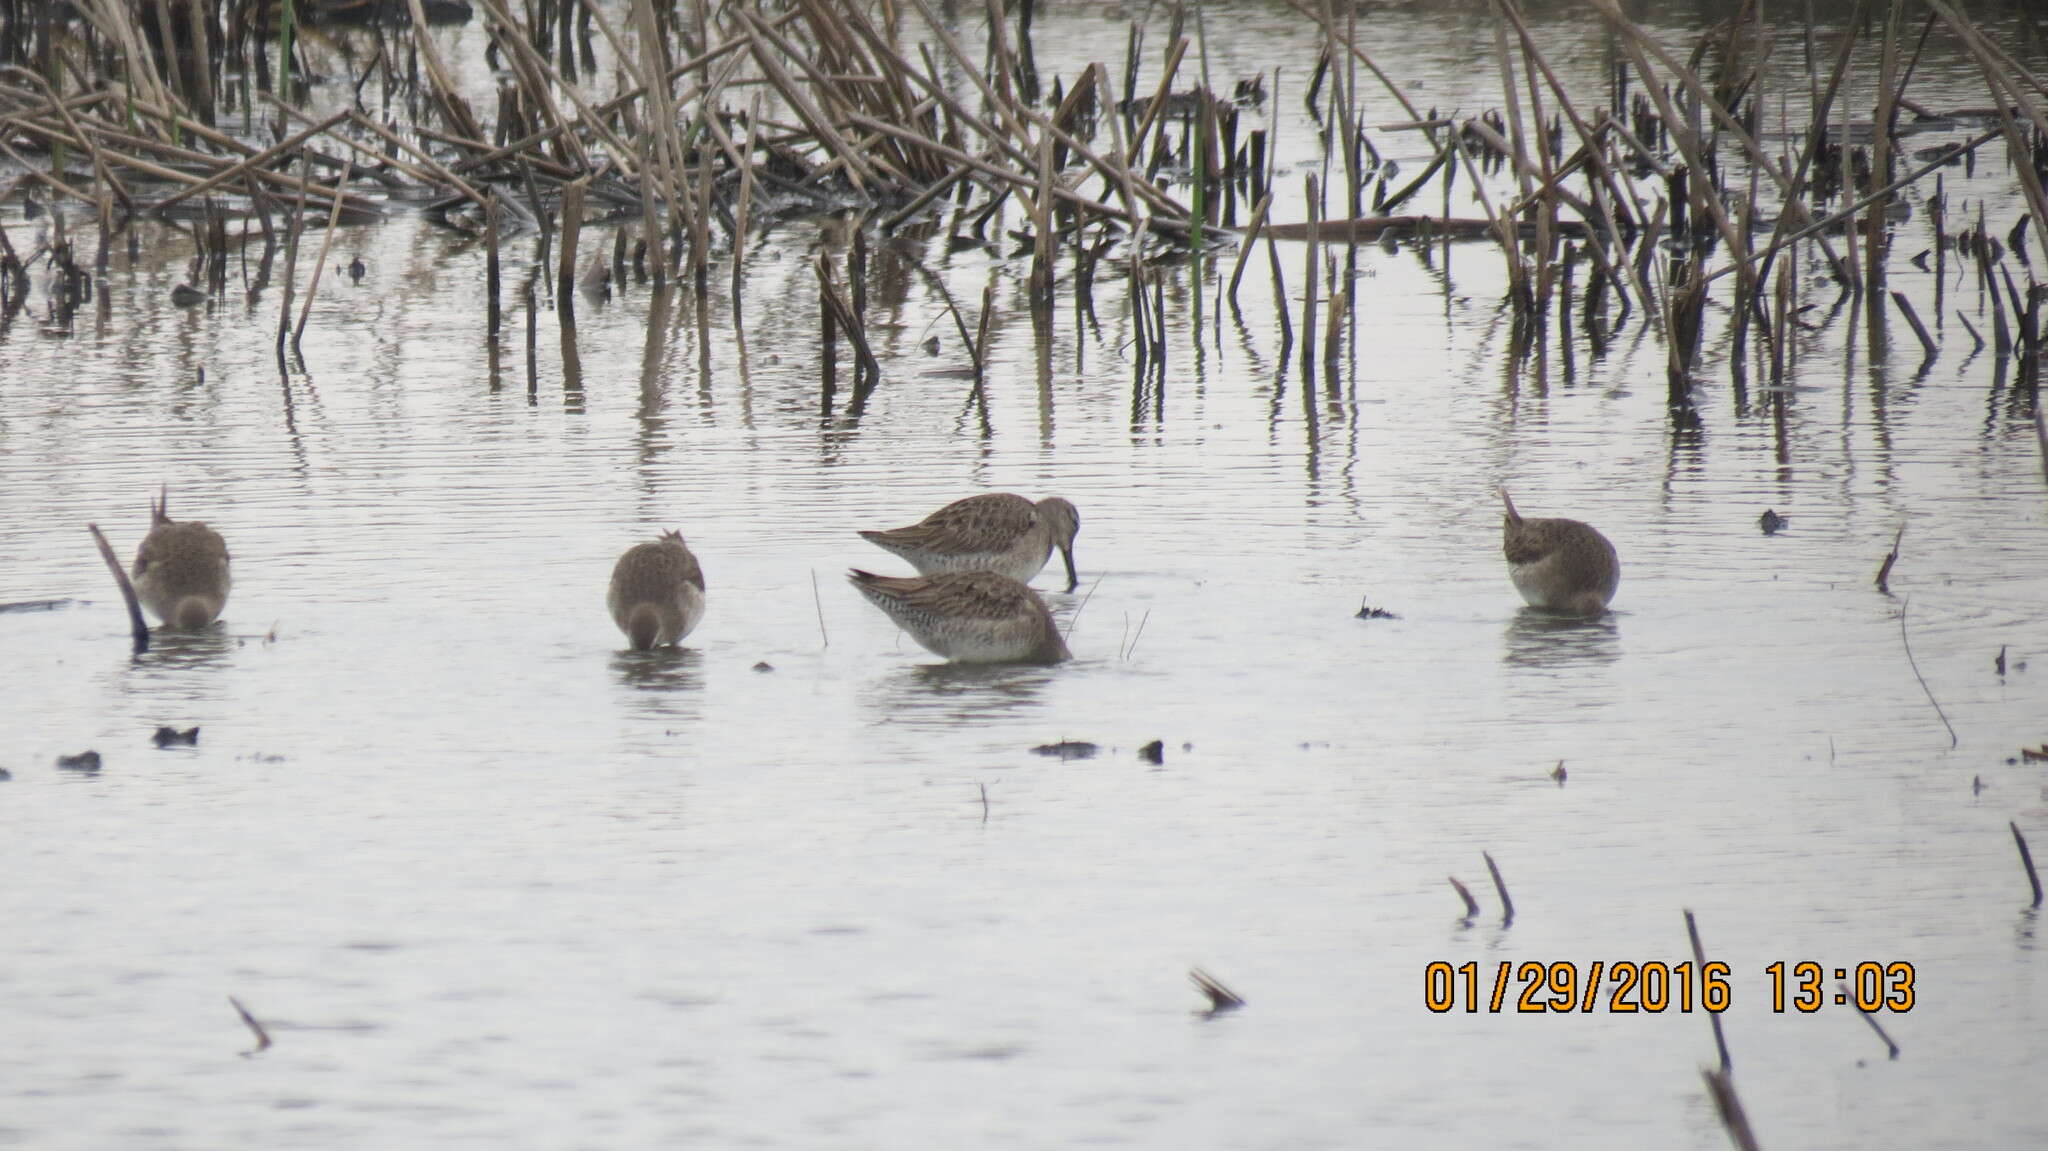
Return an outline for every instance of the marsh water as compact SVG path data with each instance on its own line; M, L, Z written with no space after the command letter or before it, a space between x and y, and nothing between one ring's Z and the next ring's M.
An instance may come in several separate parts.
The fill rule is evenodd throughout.
M706 1146L1721 1147L1727 1140L1698 1073L1718 1058L1702 1011L1529 1013L1427 1009L1426 964L1555 963L1687 961L1686 909L1731 977L1723 1025L1746 1112L1765 1147L2018 1147L2048 1140L2048 961L2008 821L2048 850L2048 779L2019 753L2048 739L2048 505L2030 395L1954 318L1986 328L1981 295L1951 257L1939 309L1925 212L1896 223L1894 278L1942 340L1930 366L1894 315L1884 343L1816 268L1782 407L1710 338L1687 422L1668 411L1663 347L1636 322L1598 356L1555 336L1528 361L1511 356L1499 253L1484 243L1356 248L1357 331L1333 379L1281 358L1263 259L1220 308L1230 249L1170 281L1164 377L1135 376L1121 292L1035 330L1007 251L948 247L943 232L873 236L868 308L883 378L861 405L820 397L815 255L843 252L855 215L787 217L745 245L738 320L719 265L702 343L692 293L626 282L610 300L578 299L570 344L542 286L532 392L516 300L495 346L484 329L479 241L396 204L385 222L340 230L297 366L278 372L277 290L178 308L192 238L161 224L113 252L95 303L60 325L40 293L0 336L0 602L64 601L0 620L0 1145L24 1147ZM981 490L1065 495L1080 507L1079 590L1038 579L1077 657L1057 668L944 667L845 586L847 567L902 568L857 537ZM222 624L130 657L123 608L84 525L131 557L157 486L228 539L237 581ZM1615 540L1625 569L1612 614L1586 623L1524 610L1501 561L1498 483L1528 512L1585 518ZM617 553L667 527L684 532L707 572L709 615L679 653L625 653L602 594ZM1378 62L1445 110L1497 104L1485 9L1372 11ZM1283 5L1208 7L1214 78L1285 68L1277 103L1289 189L1317 154L1299 94L1316 33ZM1817 1012L1774 1011L1769 964L1912 964L1914 1006L1880 1014L1898 1058L1831 992ZM1038 16L1039 66L1108 58L1134 11L1059 3ZM1944 173L1950 199L2005 233L2022 208L2011 169L1988 158ZM1602 83L1596 19L1565 6L1536 29L1581 83ZM1913 91L1933 108L1983 104L1966 60L1936 37ZM937 284L968 309L996 283L985 405ZM1185 975L1199 965L1248 1001L1216 1016ZM50 223L15 197L0 212L18 250ZM436 33L488 93L474 27ZM1389 131L1379 148L1415 170L1424 145ZM201 728L196 747L153 747L157 725ZM1505 925L1481 852L1498 862L1516 911ZM254 1046L226 997L248 1005L275 1043ZM1097 745L1085 759L1034 753L1060 740ZM1447 874L1471 886L1484 910L1468 920ZM1887 594L1871 580L1904 525ZM1367 123L1403 118L1366 91ZM54 765L90 747L98 772Z

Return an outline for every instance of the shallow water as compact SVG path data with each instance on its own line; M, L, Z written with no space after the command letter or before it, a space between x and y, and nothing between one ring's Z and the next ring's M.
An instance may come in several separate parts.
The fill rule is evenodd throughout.
M845 242L841 222L790 222L746 251L743 341L719 287L704 350L687 294L577 301L573 390L554 313L540 315L539 390L526 392L519 312L488 355L479 245L407 213L337 239L369 274L323 286L299 371L281 383L272 351L278 293L185 311L169 304L190 244L165 232L112 264L103 312L54 337L23 316L0 341L0 602L69 597L58 611L0 613L0 874L0 1145L30 1147L470 1144L797 1146L1726 1146L1697 1072L1716 1058L1702 1013L1431 1014L1422 1002L1426 963L1649 961L1689 959L1683 909L1734 974L1724 1025L1747 1112L1766 1146L2020 1147L2048 1138L2042 944L2006 821L2048 846L2042 767L2007 761L2046 738L2048 511L2030 404L1952 323L1927 373L1907 332L1872 355L1861 318L1817 285L1780 437L1753 371L1744 394L1710 339L1695 430L1672 430L1660 346L1631 326L1606 354L1511 368L1494 250L1358 250L1361 339L1335 388L1280 367L1263 274L1247 276L1238 318L1178 282L1164 389L1134 387L1121 292L1098 288L1099 328L1060 313L1041 359L1014 264L912 238L877 244L872 310L885 377L860 413L820 416L812 255ZM1056 669L942 667L843 584L847 566L901 567L856 537L979 489L1067 495L1082 510L1077 593L1039 577L1078 658ZM130 556L157 484L228 538L237 580L223 625L128 657L125 618L83 525L95 521ZM1625 568L1613 615L1564 623L1521 610L1499 554L1498 482L1530 513L1584 517L1616 540ZM623 654L602 596L616 554L665 527L681 528L706 567L710 614L681 653ZM1773 1013L1767 964L1912 962L1917 1005L1881 1020L1903 1050L1895 1062L1849 1007ZM999 283L986 419L971 405L954 325L911 257L967 302ZM1269 12L1230 47L1246 71L1303 55L1291 17ZM1042 54L1099 49L1111 12L1041 16ZM1394 27L1392 72L1452 86L1458 62ZM2010 179L1990 164L1949 190L2015 220ZM1901 226L1894 286L1930 299L1930 278L1902 262L1928 235L1922 213ZM1184 974L1198 964L1250 1001L1211 1019ZM253 1058L228 994L268 1023L276 1045ZM1480 851L1500 862L1517 914L1503 927ZM201 726L197 748L155 750L156 725ZM1887 597L1870 580L1901 522L1907 527ZM1914 659L1957 734L1951 742L1901 646L1901 612ZM1468 924L1444 875L1465 880L1487 911ZM1066 738L1102 746L1066 762L1030 750ZM52 766L88 746L106 758L96 775ZM18 246L39 227L10 202L0 216ZM1947 299L1983 328L1969 282L1952 278Z

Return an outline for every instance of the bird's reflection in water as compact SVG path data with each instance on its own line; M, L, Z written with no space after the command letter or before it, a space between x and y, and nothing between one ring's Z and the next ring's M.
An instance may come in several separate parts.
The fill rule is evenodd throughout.
M647 651L620 650L612 658L612 670L622 685L650 693L696 692L702 690L702 654L693 648L661 647Z
M120 667L117 673L125 690L148 695L164 702L191 703L216 698L221 680L212 674L194 675L224 671L229 665L232 653L251 637L234 637L224 623L217 622L195 631L161 628L151 633L149 649Z
M1056 669L1038 665L933 663L904 668L877 681L865 692L870 709L881 722L947 727L962 721L984 720L993 715L1016 714L1042 705L1042 689L1059 673Z
M1559 668L1581 664L1605 664L1613 662L1620 657L1619 634L1616 613L1610 612L1591 618L1526 607L1516 614L1505 632L1505 663L1520 667Z
M238 637L230 633L226 624L217 622L195 631L160 627L151 633L149 650L134 658L135 667L149 671L180 672L223 667L229 654L250 640L250 636Z

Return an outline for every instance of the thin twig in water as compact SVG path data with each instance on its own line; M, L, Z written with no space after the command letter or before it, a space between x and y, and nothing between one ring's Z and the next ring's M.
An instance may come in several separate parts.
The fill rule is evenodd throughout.
M1514 908L1498 866L1489 853L1482 853L1504 908L1502 926L1510 925L1514 917Z
M980 796L983 817L982 822L986 824L989 817L989 805L986 787L986 783L984 782L979 784Z
M242 1020L255 1036L258 1044L253 1050L240 1053L245 1058L261 1052L269 1048L272 1042L265 1029L235 997L229 995L228 999Z
M820 628L822 644L824 648L829 648L829 640L822 612L822 603L817 584L815 569L811 569L811 579L814 597L814 603Z
M2039 908L2043 901L2043 889L2032 859L2028 845L2016 822L2008 822L2033 892L2032 907Z
M123 569L106 539L96 524L87 524L95 540L102 558L115 578L124 600L130 618L133 653L138 655L147 652L149 645L149 632L140 608L138 597L126 573Z
M1135 635L1131 637L1129 644L1120 654L1120 658L1128 660L1135 649L1136 644L1141 637L1149 618L1149 608L1141 618Z
M1071 633L1081 613L1085 608L1103 578L1099 576L1097 580L1093 583L1074 613L1069 619L1066 631L1062 636L1063 640L1071 637Z
M1733 1144L1740 1151L1760 1151L1758 1143L1752 1131L1735 1090L1731 1076L1727 1072L1713 1069L1702 1069L1702 1073L1721 1120Z
M1465 918L1469 919L1474 918L1479 914L1479 906L1468 888L1453 875L1446 878L1458 893L1465 904L1466 912Z
M1910 603L1910 595L1902 602L1899 618L1902 644L1914 674L1950 735L1952 749L1958 746L1959 741L1955 730L1919 670L1908 640L1906 626L1906 613Z
M1214 1015L1237 1009L1245 1005L1246 1001L1200 968L1192 968L1188 976L1209 1000L1211 1005L1207 1014Z
M1864 1009L1851 992L1847 981L1838 981L1837 986L1840 1001L1846 1001L1853 1005L1859 1014L1881 1040L1887 1045L1889 1059L1897 1060L1901 1049L1890 1037L1872 1013Z

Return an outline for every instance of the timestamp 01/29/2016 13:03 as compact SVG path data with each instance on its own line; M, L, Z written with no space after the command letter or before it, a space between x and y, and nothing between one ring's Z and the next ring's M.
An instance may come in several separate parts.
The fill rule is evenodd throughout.
M1432 1012L1592 1013L1726 1012L1734 1003L1733 970L1723 962L1598 961L1499 961L1489 974L1476 959L1459 964L1439 960L1424 965L1425 1007ZM1831 968L1814 961L1779 961L1764 967L1774 1012L1814 1013L1827 1006L1852 1006L1866 1013L1910 1011L1915 1004L1915 969L1909 961L1865 961ZM1838 984L1831 994L1824 985L1830 972Z

